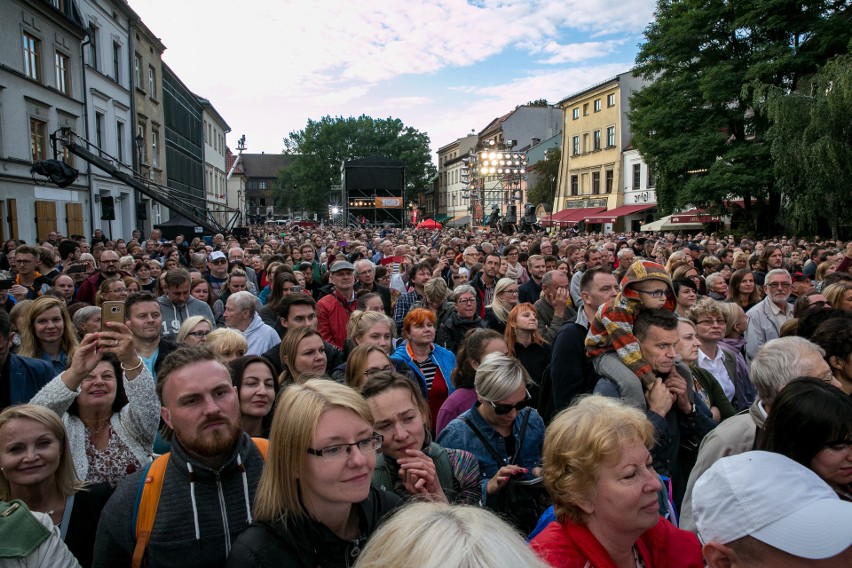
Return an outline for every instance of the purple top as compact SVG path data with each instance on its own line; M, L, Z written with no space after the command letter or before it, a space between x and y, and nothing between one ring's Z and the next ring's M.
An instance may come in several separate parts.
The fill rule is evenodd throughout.
M475 389L471 388L457 388L445 401L440 408L436 419L435 430L436 438L446 426L450 422L466 411L472 408L477 399L477 395Z

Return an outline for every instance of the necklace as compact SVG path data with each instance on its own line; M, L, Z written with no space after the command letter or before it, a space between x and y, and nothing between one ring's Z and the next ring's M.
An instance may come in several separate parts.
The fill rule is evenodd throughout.
M108 417L101 425L98 429L92 428L87 425L86 426L87 430L89 430L91 434L95 436L99 435L104 428L104 426L108 426L110 424L110 420ZM85 421L84 424L85 426Z

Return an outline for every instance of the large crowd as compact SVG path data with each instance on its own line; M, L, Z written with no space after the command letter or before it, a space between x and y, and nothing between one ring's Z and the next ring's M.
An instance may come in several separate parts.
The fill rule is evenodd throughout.
M42 243L4 242L0 258L0 566L302 567L610 567L852 566L852 242L784 237L755 239L722 233L607 234L552 230L510 234L486 230L272 225L250 226L246 235L164 239L159 230L112 240L97 229L90 240L51 233Z

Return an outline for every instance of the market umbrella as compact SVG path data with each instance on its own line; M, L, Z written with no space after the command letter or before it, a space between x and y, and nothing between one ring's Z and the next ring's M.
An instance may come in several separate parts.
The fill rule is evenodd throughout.
M426 229L439 229L443 226L433 219L429 218L417 224L417 228Z

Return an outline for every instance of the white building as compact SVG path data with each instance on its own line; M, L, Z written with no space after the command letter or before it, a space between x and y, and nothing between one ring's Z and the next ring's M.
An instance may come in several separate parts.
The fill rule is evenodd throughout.
M134 15L121 0L81 0L79 4L89 34L84 48L85 62L85 75L86 131L81 133L93 146L90 150L115 163L127 164L129 174L133 163L134 135L131 90L130 18ZM91 212L95 228L101 228L110 239L128 239L136 225L136 210L135 191L99 169L91 166L90 186L93 197ZM106 207L105 198L113 197L115 220L102 220Z
M79 133L84 129L84 109L83 68L79 48L85 36L84 24L70 2L29 0L9 0L4 2L0 22L0 151L0 242L12 238L25 240L30 243L45 240L51 230L67 234L91 236L89 190L85 164L72 155L55 155L49 136L63 126ZM75 183L60 189L42 177L36 183L29 171L34 162L54 158L62 160L81 171Z
M203 109L202 113L204 133L204 152L205 168L204 181L207 210L212 213L219 224L226 226L230 220L230 216L223 209L229 202L226 178L227 174L226 163L226 136L231 130L229 126L208 100L199 98Z
M624 231L639 231L642 225L653 220L653 208L639 210L641 206L657 205L653 170L644 161L638 150L631 147L623 152L622 159L622 166L624 187L623 191L624 195L623 208L630 207L638 211L623 215L624 223Z

